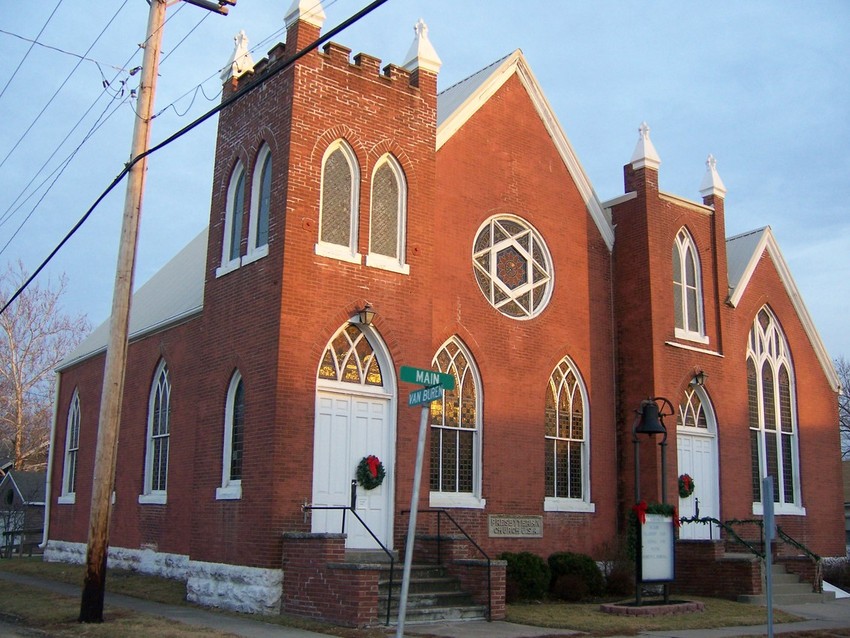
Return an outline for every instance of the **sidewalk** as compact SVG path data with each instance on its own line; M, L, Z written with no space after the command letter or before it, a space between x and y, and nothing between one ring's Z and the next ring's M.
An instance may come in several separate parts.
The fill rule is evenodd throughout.
M172 620L194 626L208 628L247 638L323 638L326 634L275 625L248 618L230 616L207 610L201 607L169 605L122 595L106 593L106 604ZM434 623L405 626L405 636L417 637L424 635L443 638L537 638L576 635L575 631L519 625L506 622L471 621L455 623ZM783 610L805 619L799 622L776 624L773 629L775 634L809 631L828 631L838 629L850 629L850 597L832 602L781 606ZM710 629L642 632L640 636L663 638L722 638L738 636L767 635L767 625ZM77 586L0 571L1 580L43 589L70 596L80 596L80 590Z

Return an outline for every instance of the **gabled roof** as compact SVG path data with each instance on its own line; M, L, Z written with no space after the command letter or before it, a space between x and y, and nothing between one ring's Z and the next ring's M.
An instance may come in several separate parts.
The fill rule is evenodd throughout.
M204 230L133 294L129 324L129 338L132 340L182 321L202 310L204 287L208 228ZM80 361L106 349L109 336L109 319L99 326L72 352L58 365L58 372Z
M813 349L834 391L840 391L840 381L827 351L798 289L771 229L766 227L738 235L727 239L727 267L730 292L729 302L733 307L737 307L757 267L762 255L767 252L771 259L811 343Z
M610 251L615 241L613 228L575 152L521 51L517 50L439 94L437 108L437 145L438 150L490 99L507 80L516 75L528 93L534 106L582 197L590 214Z
M13 488L18 494L21 500L24 504L35 505L44 505L45 501L46 477L46 471L35 472L10 470L0 482L0 490L6 485L11 484Z

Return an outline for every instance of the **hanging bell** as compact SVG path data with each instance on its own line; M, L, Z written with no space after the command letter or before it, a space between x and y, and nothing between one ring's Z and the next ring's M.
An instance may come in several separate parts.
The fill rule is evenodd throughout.
M659 414L659 407L654 401L646 400L642 403L641 410L641 417L639 425L635 430L635 434L645 434L651 436L657 434L666 434L666 429L660 419Z

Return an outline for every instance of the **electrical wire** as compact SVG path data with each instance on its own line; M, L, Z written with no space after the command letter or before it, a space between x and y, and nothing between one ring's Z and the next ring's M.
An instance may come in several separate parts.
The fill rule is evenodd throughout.
M99 61L89 57L72 52L50 45L45 44L5 30L0 29L0 33L17 38L26 42L30 42L31 46L27 52L27 56L35 45L76 58L79 60L91 62L99 67L100 65L107 66L120 71L127 71L127 69ZM0 92L0 97L2 97L2 92ZM18 69L15 70L16 74Z
M268 80L290 67L297 61L312 51L317 49L333 37L387 2L389 0L373 0L371 3L307 46L296 52L279 66L270 70L255 82L236 92L216 106L158 144L131 159L114 179L37 268L0 309L0 315L15 301L86 221L94 210L123 179L135 164L175 141L232 104L265 84Z
M33 121L9 151L0 163L0 169L2 167L39 120L54 100L82 63L83 59L80 59L59 87L41 110ZM95 39L83 55L87 55L99 40L126 5L129 0L125 0L100 33Z
M0 90L0 99L26 60L36 44L38 39L43 33L63 1L59 0L48 18L37 35L35 40L33 40L31 45L18 65L7 81L2 90Z

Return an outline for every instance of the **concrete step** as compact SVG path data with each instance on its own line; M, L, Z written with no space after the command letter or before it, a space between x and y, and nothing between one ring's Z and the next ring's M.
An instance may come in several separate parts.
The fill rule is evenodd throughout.
M812 592L809 585L806 591L798 593L786 594L780 594L774 593L773 598L773 606L794 605L798 604L832 602L835 598L834 592L826 592L820 593ZM766 606L767 600L765 595L742 595L738 597L738 602L746 603L755 605Z
M458 621L479 620L486 619L487 615L487 608L483 605L474 605L465 607L434 607L414 609L408 606L405 616L405 624L415 624L430 623L448 621ZM390 625L397 625L397 615L391 616Z

